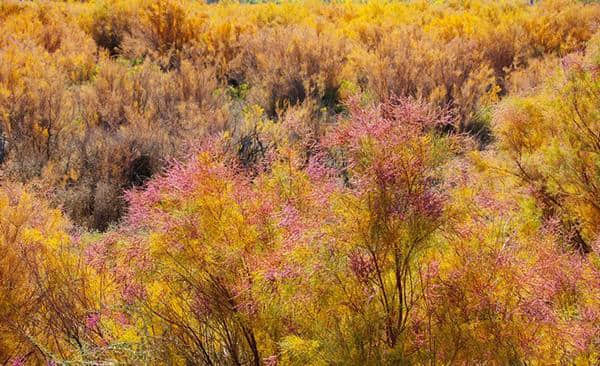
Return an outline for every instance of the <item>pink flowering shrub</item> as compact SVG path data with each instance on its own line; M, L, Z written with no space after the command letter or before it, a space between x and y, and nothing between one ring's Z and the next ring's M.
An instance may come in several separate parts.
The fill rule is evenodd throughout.
M600 365L600 66L599 5L580 0L496 1L487 0L239 3L178 0L110 0L79 2L0 1L0 365L255 365Z

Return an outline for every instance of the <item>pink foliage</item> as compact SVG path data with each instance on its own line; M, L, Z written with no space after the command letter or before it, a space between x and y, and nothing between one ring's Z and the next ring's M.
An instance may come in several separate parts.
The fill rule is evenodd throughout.
M326 205L332 194L340 190L342 185L340 179L338 178L339 172L332 167L328 166L328 160L329 158L326 153L321 152L310 157L308 164L305 170L310 180L314 184L315 188L311 193L311 198L319 208Z
M349 265L351 270L361 282L367 282L371 275L375 269L374 264L370 257L365 254L358 251L353 251L349 256Z
M99 313L95 312L90 314L86 317L85 324L86 328L90 330L96 330L99 324L100 320L101 317Z
M20 358L16 358L11 361L11 366L25 366L25 359L22 357L18 357Z
M289 247L293 246L294 242L299 239L303 232L304 226L301 219L299 212L292 204L288 203L288 204L284 206L279 215L279 223L280 227L286 229L286 245L289 249Z
M172 162L171 167L162 175L151 180L143 190L136 189L126 192L126 199L129 204L129 210L126 219L127 227L131 229L139 228L143 224L164 222L159 218L164 218L157 206L160 202L170 198L182 201L198 191L205 189L216 189L209 185L202 183L206 180L217 179L237 181L235 172L224 164L224 154L221 144L214 139L209 139L194 150L189 160L185 162L176 161Z
M192 304L192 310L196 316L202 317L205 316L209 316L211 313L211 304L210 300L206 295L202 293L197 293Z
M117 282L121 285L121 294L125 302L130 304L135 302L137 300L145 298L146 293L143 284L134 276L136 275L135 268L129 267L121 266L116 269L116 278Z
M277 366L279 362L278 361L278 357L275 355L271 355L263 360L265 365L266 366Z
M326 139L326 146L347 146L351 149L359 147L361 142L367 137L380 141L386 144L395 145L406 141L425 132L448 123L450 119L449 114L438 111L434 109L422 100L416 100L409 98L393 98L390 102L373 107L362 108L358 99L350 99L349 106L352 116L350 123L338 129Z
M110 247L114 242L114 235L107 234L103 239L93 243L86 247L85 252L85 257L87 262L94 268L99 271L102 271L106 267L110 254Z
M352 173L351 180L359 194L378 192L387 196L386 200L376 203L391 214L403 220L409 215L416 215L436 219L442 214L444 203L446 199L439 189L434 165L430 149L421 139L425 134L436 134L435 129L445 124L450 120L447 114L436 110L426 105L423 101L406 98L395 98L390 103L368 108L361 108L356 100L351 101L352 120L342 125L326 138L325 143L327 147L340 149L347 152L347 164ZM364 151L368 151L367 158Z

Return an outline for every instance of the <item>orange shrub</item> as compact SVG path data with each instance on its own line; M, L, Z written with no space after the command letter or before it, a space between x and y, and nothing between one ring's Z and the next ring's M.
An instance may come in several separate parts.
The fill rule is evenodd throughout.
M277 27L269 29L265 29L240 41L244 45L237 62L237 68L240 81L250 83L249 101L262 105L269 116L274 116L277 110L287 105L295 105L309 99L314 100L318 106L334 107L338 101L339 88L342 82L342 72L349 50L348 44L344 40L304 27Z

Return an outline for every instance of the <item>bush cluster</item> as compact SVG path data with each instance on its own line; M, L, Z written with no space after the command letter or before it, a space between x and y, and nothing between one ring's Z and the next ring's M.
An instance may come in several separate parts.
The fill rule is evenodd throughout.
M188 0L102 0L78 3L5 1L0 4L0 351L1 365L115 364L200 365L596 364L600 362L600 61L600 6L571 0L517 1L460 0L396 2L296 2L251 4L223 3L210 5Z
M64 208L75 222L102 231L124 214L123 192L160 170L172 159L179 158L189 149L189 141L220 131L232 131L241 141L252 136L242 136L245 109L261 106L266 118L277 121L289 107L305 106L311 118L330 120L343 111L346 98L361 92L368 100L384 102L394 97L416 97L453 111L452 130L479 134L485 144L489 127L480 119L480 112L509 90L508 76L550 55L562 56L582 48L595 29L599 8L569 1L545 1L534 7L519 2L453 1L436 4L430 2L345 4L297 3L243 5L227 4L211 5L181 0L126 1L110 0L78 4L5 2L2 6L0 85L0 113L3 135L8 142L6 170L14 179L26 182L37 180L54 190L51 200Z

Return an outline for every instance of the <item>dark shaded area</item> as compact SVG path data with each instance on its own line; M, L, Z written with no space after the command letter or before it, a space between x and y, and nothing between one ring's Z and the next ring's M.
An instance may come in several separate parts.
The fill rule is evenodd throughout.
M128 181L131 187L142 186L148 179L152 177L153 172L152 165L150 157L146 155L143 155L133 160L128 170Z
M5 161L6 151L6 140L4 136L0 130L0 164L1 164Z
M253 132L241 137L239 144L238 151L238 156L239 160L244 168L250 169L255 168L257 163L263 158L264 158L267 150L267 148L260 139L257 132L253 130Z
M466 126L465 131L477 141L479 145L479 149L482 150L486 148L490 143L494 141L494 136L489 124L483 122L478 120L474 120Z

